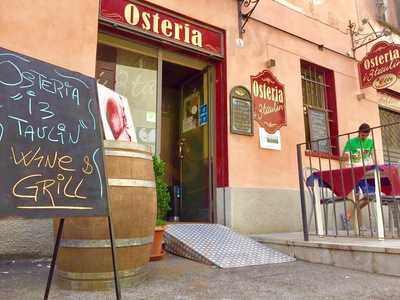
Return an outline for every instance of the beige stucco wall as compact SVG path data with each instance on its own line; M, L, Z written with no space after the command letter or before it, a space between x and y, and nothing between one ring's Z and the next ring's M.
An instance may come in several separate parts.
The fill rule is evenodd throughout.
M356 130L360 123L367 122L374 126L380 125L377 101L359 101L356 96L360 92L357 74L356 61L350 57L351 51L351 43L348 28L349 19L359 24L361 17L368 16L373 19L375 6L368 1L320 1L321 5L314 5L304 1L261 1L247 25L243 48L237 47L235 41L238 37L236 1L199 1L187 3L178 0L172 1L156 0L152 2L226 30L227 44L227 77L228 93L234 85L243 85L250 88L250 75L254 75L266 68L265 64L268 59L275 59L276 65L271 70L285 86L287 109L287 126L281 129L282 151L264 150L259 147L258 127L255 123L255 133L253 137L229 134L228 138L229 158L229 187L258 188L298 189L297 166L295 144L305 141L304 131L300 67L300 60L303 59L330 69L334 71L337 103L339 132L343 133ZM371 99L378 96L372 91ZM322 51L317 45L323 45ZM245 156L247 163L242 163ZM289 7L283 3L293 5ZM225 14L218 14L221 10Z
M66 0L58 1L38 0L34 1L16 0L1 0L0 5L0 46L24 54L88 75L94 76L97 38L98 16L98 0Z
M247 74L253 74L265 68L265 60L272 58L276 60L276 66L270 70L285 84L287 104L287 116L288 126L281 130L282 146L282 151L263 150L258 147L258 134L251 138L251 144L244 141L250 138L231 135L229 140L230 152L230 186L235 187L256 187L297 189L298 185L295 144L304 141L304 133L300 68L300 60L303 59L330 69L334 71L338 117L339 133L344 133L356 130L360 123L367 122L373 126L380 125L377 101L378 96L375 91L360 91L357 73L357 61L346 55L351 52L351 44L349 35L346 28L349 18L358 23L358 12L361 8L354 5L356 1L326 1L318 7L320 11L331 11L330 15L302 14L277 3L263 2L254 17L262 21L250 21L244 38L245 42L245 48L254 49L260 47L265 49L264 55L254 57L251 65L243 67L240 63L232 64L231 80L239 82L246 80L248 82ZM356 95L362 92L369 92L371 101L358 101ZM268 23L298 36L297 37L266 25L261 22ZM246 165L241 164L238 159L247 153ZM306 41L302 38L325 46L322 50L316 45ZM238 147L242 148L239 153L235 153ZM333 19L339 22L328 23ZM363 8L364 15L368 12ZM271 12L266 15L263 11ZM253 157L248 154L253 152Z
M250 88L250 75L255 75L266 68L265 64L268 59L275 59L276 65L271 70L286 87L287 126L281 129L282 151L264 150L259 147L258 126L255 122L255 135L252 137L228 134L229 162L229 187L226 191L230 226L242 232L263 232L297 230L301 229L299 202L297 195L298 185L296 151L296 144L305 141L304 128L300 68L300 59L306 60L334 71L337 104L339 133L355 131L360 123L367 122L372 126L380 125L378 103L381 96L371 89L360 91L357 72L357 61L352 58L351 43L348 26L350 20L357 24L366 16L373 20L375 13L374 1L320 1L321 5L311 5L309 1L261 1L246 27L243 48L237 47L235 42L238 37L236 1L199 1L188 3L177 1L152 1L194 18L226 30L227 46L227 75L228 95L231 88L236 85L243 85ZM370 46L357 51L357 58L363 57ZM359 93L365 93L369 96L364 100L356 100ZM289 2L295 6L289 8L284 4ZM338 162L332 162L334 168ZM220 10L226 12L219 15ZM314 158L315 166L318 161Z
M228 134L229 185L232 208L233 227L242 232L279 231L300 229L299 214L294 217L293 208L298 209L298 199L295 195L298 189L296 144L305 140L304 130L300 68L300 60L303 59L333 70L335 75L339 130L342 133L355 130L361 122L367 122L374 126L379 125L378 103L381 96L371 89L360 91L357 76L356 61L348 56L351 52L351 44L347 26L349 19L358 24L363 16L374 16L372 0L364 1L359 0L321 1L321 5L311 5L309 1L261 1L246 27L243 49L235 45L238 37L237 0L212 1L208 0L187 1L177 0L152 0L151 2L195 19L224 29L226 33L227 88L229 92L234 85L243 85L250 88L250 75L255 75L263 70L268 59L275 59L276 65L271 70L285 86L286 92L287 126L281 129L282 151L264 150L259 147L258 125L256 123L254 137ZM1 0L0 5L0 46L32 56L89 75L94 75L98 24L98 0L31 1L13 0ZM362 57L369 48L365 47L357 52L357 58ZM359 101L355 95L366 92L366 99ZM278 214L285 217L281 221L271 219ZM283 3L291 3L294 7L289 7ZM229 117L229 101L226 102Z

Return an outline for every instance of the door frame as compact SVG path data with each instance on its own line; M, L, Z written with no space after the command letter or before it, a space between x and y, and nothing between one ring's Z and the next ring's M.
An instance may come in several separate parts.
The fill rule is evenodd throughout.
M199 54L194 54L183 49L157 42L153 40L141 38L134 34L109 27L99 22L98 43L104 44L114 47L155 57L158 59L157 87L157 109L156 132L159 132L161 121L161 116L159 112L161 111L162 83L162 63L164 60L201 70L206 66L212 66L212 74L209 79L212 83L210 93L209 120L211 134L210 135L210 158L212 165L212 190L213 194L211 198L213 200L211 222L216 222L216 189L229 186L228 142L228 122L227 93L227 79L226 48L224 49L224 59L217 59L207 56ZM159 136L157 136L155 153L159 154L160 150L159 145L160 145ZM226 44L224 34L224 45Z
M208 172L208 187L209 206L208 217L208 222L213 223L216 219L216 167L215 160L216 150L215 114L216 96L215 92L216 88L216 77L215 75L216 69L214 65L204 61L196 59L176 53L171 52L160 48L158 51L158 63L157 86L157 109L156 113L157 117L156 130L156 154L160 156L161 146L162 109L162 83L163 63L164 61L198 70L199 73L181 83L183 84L192 80L198 76L203 76L203 81L205 75L207 80L208 114L208 141L209 145L208 150L208 159L209 163Z

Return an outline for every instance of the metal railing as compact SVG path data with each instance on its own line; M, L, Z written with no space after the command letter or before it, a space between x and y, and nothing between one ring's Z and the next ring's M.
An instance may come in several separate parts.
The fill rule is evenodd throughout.
M344 237L364 237L381 239L390 238L400 238L399 218L400 190L400 122L371 128L369 136L374 146L368 149L363 149L364 143L360 143L361 148L357 151L345 154L343 150L346 143L359 135L358 131L342 134L337 136L314 140L297 145L297 153L301 206L304 240L308 241L310 235ZM388 136L388 133L392 134L397 131L397 136ZM327 141L330 146L328 152L326 147ZM320 150L320 145L325 145L322 152ZM365 147L370 146L370 141Z

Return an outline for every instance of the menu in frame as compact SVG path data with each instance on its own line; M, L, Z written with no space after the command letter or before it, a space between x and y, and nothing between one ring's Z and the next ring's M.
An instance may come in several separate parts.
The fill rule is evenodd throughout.
M329 130L328 123L327 114L324 110L313 108L308 107L307 112L308 110L308 116L310 131L310 140L315 142L311 142L311 150L321 152L327 153L331 153L331 146L329 136Z
M237 134L248 135L250 136L254 134L253 131L253 120L252 101L250 93L245 87L240 86L236 86L231 90L230 97L230 118L231 116L230 125L231 133Z

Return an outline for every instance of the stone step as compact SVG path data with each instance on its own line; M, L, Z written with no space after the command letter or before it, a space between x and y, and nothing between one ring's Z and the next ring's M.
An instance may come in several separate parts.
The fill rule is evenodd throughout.
M311 236L309 241L303 241L303 232L296 232L294 233L279 233L251 235L250 237L276 250L280 251L298 259L310 262L331 265L361 271L394 276L400 276L400 240L396 239L390 239L382 241L364 238L330 237L323 237Z

